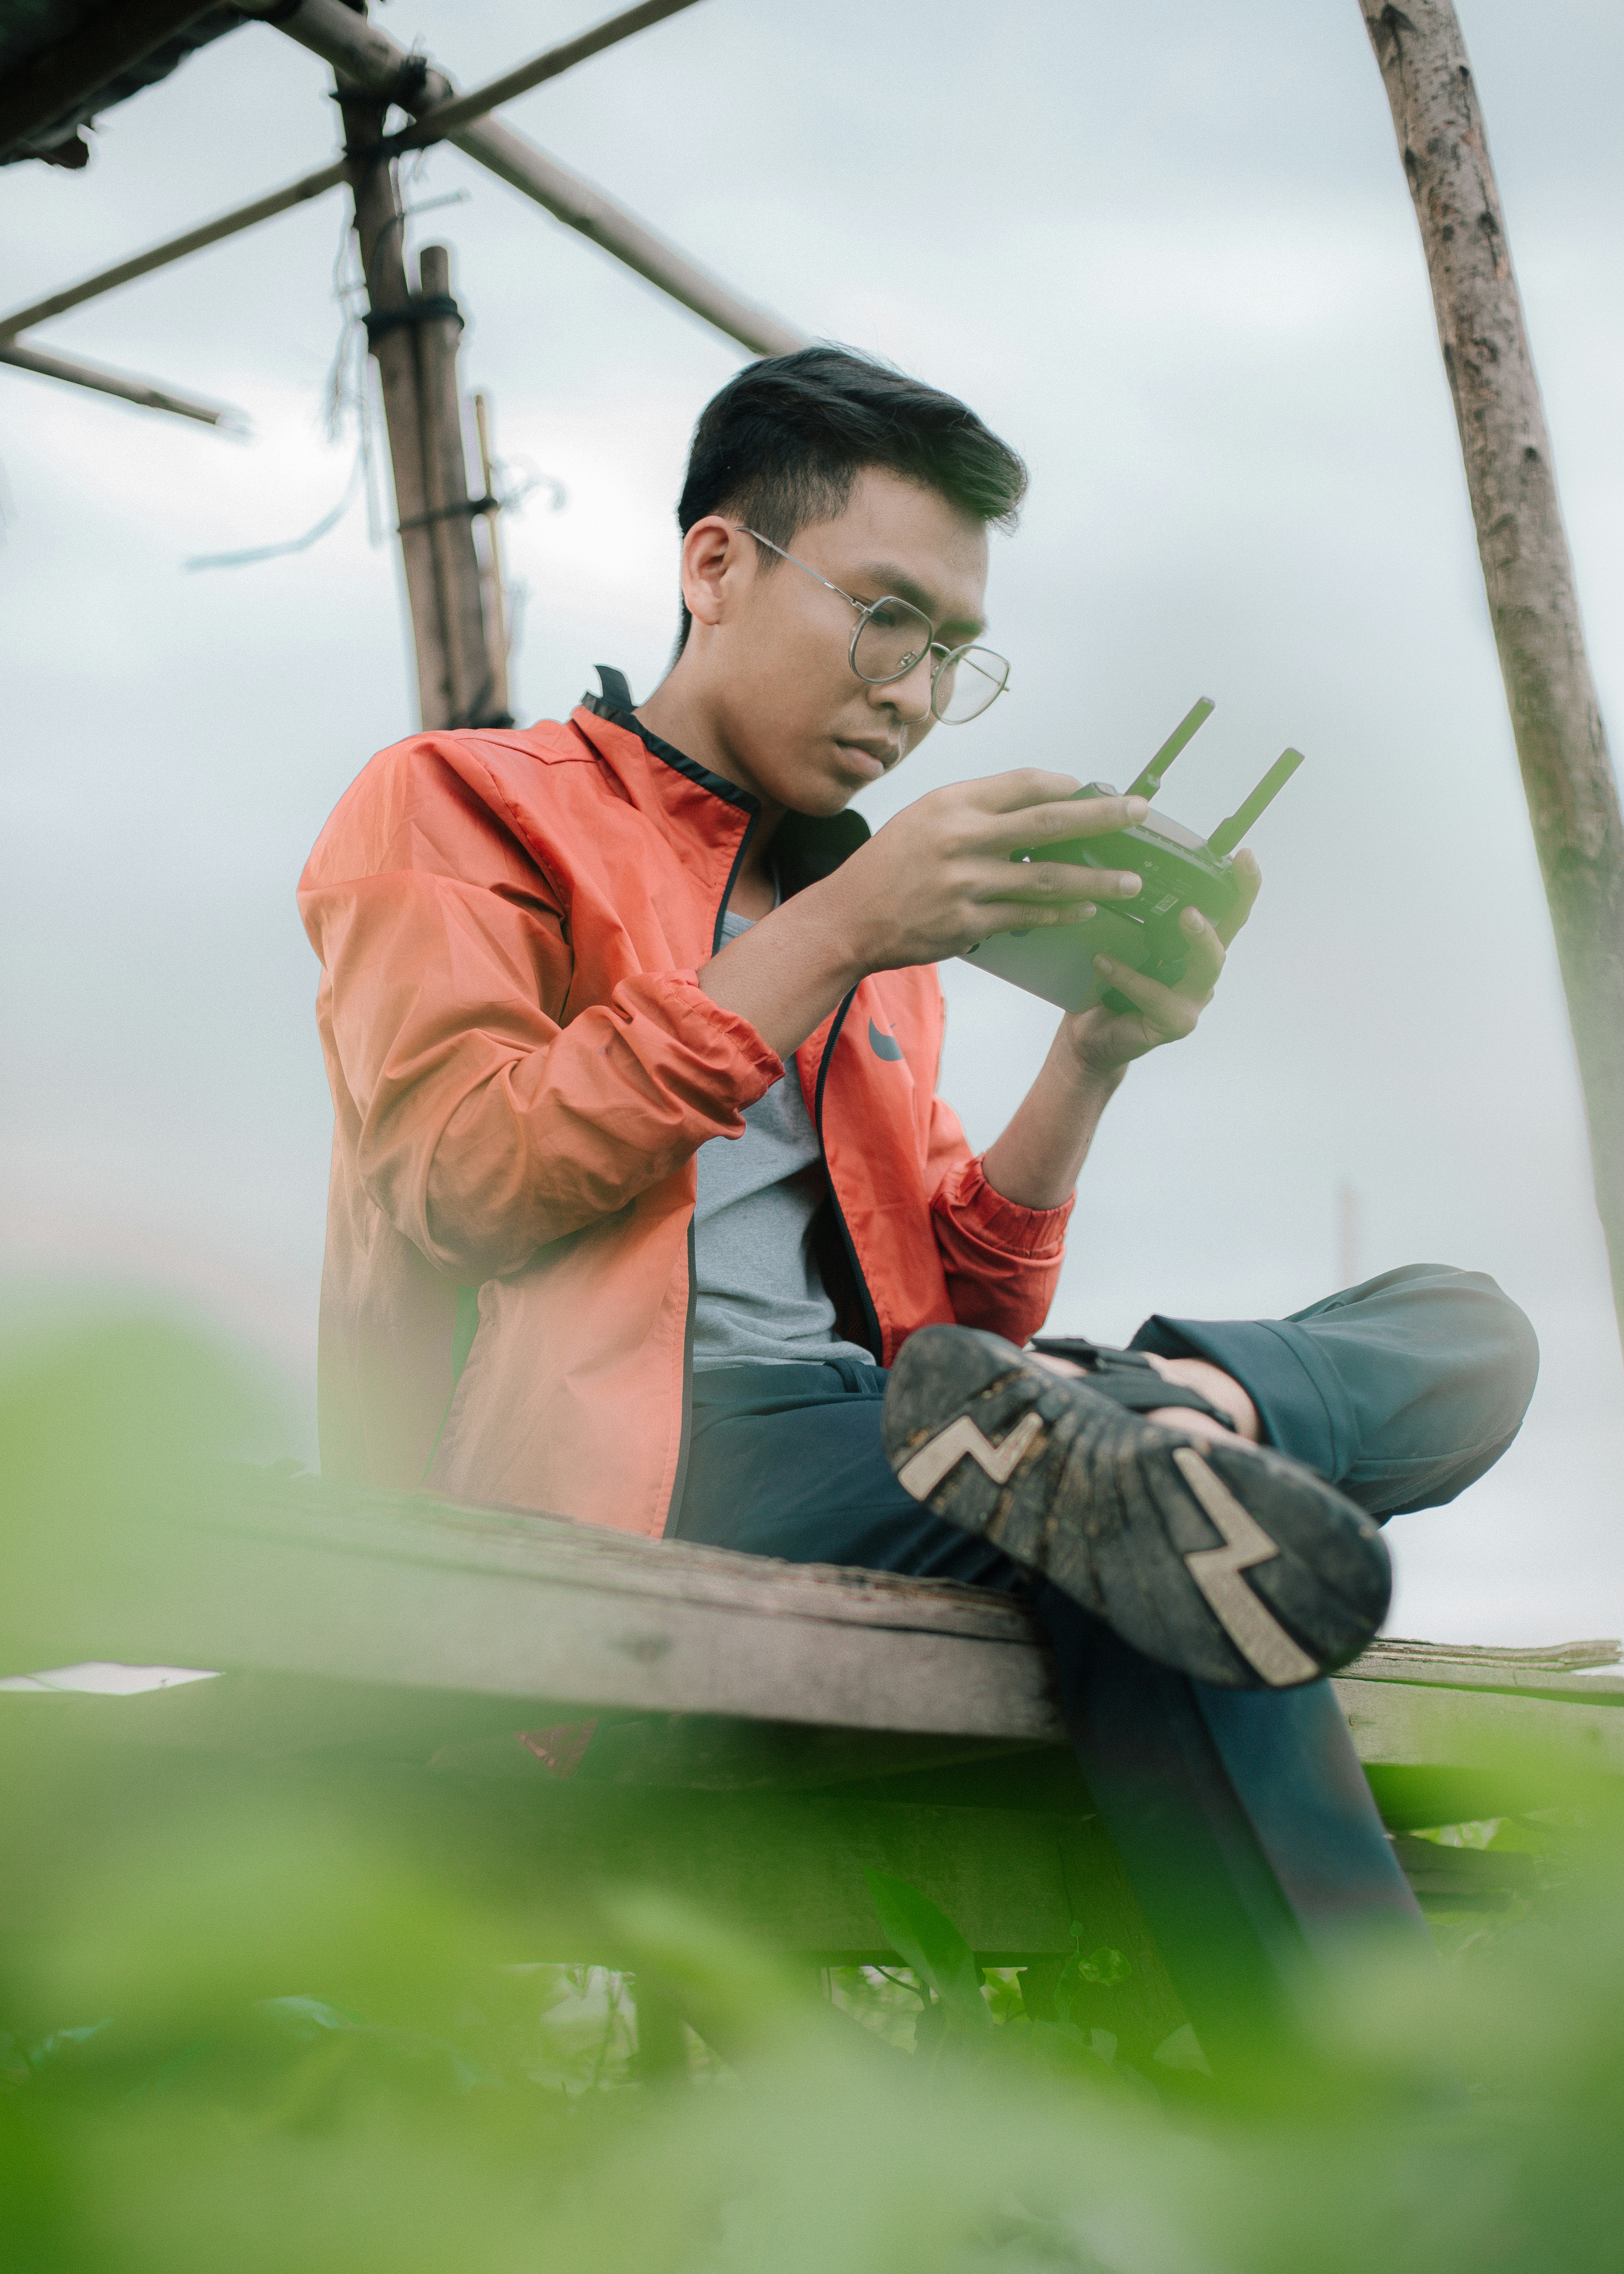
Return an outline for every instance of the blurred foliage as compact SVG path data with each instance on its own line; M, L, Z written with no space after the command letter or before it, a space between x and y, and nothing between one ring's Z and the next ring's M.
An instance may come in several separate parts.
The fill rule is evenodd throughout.
M1073 2022L1083 1984L1121 1980L1122 1954L1079 1944L1039 2011L1017 1969L982 1970L951 1919L912 1886L876 1872L869 1891L896 1968L790 1969L659 1893L598 1890L588 1927L461 1853L455 1809L402 1811L365 1781L327 1785L108 1742L124 1702L0 1695L0 2265L11 2274L1612 2274L1624 2227L1624 1849L1591 1794L1460 1838L1553 1857L1531 1897L1454 1936L1462 1955L1431 1970L1372 1961L1328 1987L1314 2020L1316 2089L1268 2113L1206 2076L1187 2029L1131 2067L1108 2033ZM44 1352L0 1383L0 1549L16 1579L0 1672L51 1662L41 1645L73 1624L73 1588L180 1583L197 1457L262 1441L267 1409L232 1362L174 1332L135 1324ZM583 1932L613 1965L582 1964Z

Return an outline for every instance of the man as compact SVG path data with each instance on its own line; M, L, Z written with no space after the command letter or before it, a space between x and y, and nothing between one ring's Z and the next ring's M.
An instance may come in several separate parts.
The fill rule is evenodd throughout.
M824 347L749 365L703 414L680 503L682 640L670 674L641 706L613 670L565 726L416 736L374 758L339 804L305 870L301 905L324 970L319 1013L337 1118L321 1324L321 1432L327 1472L791 1557L951 1576L1028 1592L1049 1635L1077 1750L1210 2050L1259 2012L1289 2006L1302 1957L1354 1915L1414 1916L1321 1673L1363 1646L1386 1611L1388 1567L1372 1517L1449 1499L1494 1461L1520 1426L1537 1364L1531 1330L1490 1280L1432 1266L1389 1275L1287 1322L1148 1321L1128 1354L1075 1343L1026 1353L1053 1297L1074 1186L1101 1114L1134 1059L1192 1031L1259 884L1251 855L1237 855L1241 905L1226 933L1187 912L1187 971L1177 988L1107 968L1128 1009L1069 1015L1007 1129L979 1160L935 1088L944 1019L935 963L1000 930L1072 922L1139 891L1136 876L1017 855L1137 818L1143 800L1071 802L1075 779L1036 767L928 792L871 837L848 804L944 722L966 723L1000 693L1008 668L982 642L988 525L1011 523L1026 485L1021 462L960 403L862 358Z

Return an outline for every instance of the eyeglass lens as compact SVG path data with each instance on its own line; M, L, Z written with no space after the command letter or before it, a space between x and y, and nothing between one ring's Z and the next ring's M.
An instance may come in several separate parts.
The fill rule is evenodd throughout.
M1008 666L1004 659L988 649L972 647L957 651L944 665L936 677L933 691L933 708L943 723L965 723L983 712L1003 690L1008 678Z
M931 623L922 613L899 599L883 599L868 614L858 633L853 660L860 676L876 684L901 676L913 668L930 647L932 637Z
M857 636L852 661L860 676L871 683L883 684L903 676L915 667L932 645L932 627L924 614L900 599L887 598L876 606L865 619ZM987 649L969 648L956 651L936 672L932 696L932 710L944 723L964 723L977 716L994 701L1007 681L1009 669L1004 659Z

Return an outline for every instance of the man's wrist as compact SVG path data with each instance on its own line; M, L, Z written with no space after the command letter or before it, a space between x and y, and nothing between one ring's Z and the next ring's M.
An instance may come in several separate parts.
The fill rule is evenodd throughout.
M805 887L774 912L773 924L788 931L795 939L797 954L826 987L833 987L839 1000L876 968L866 953L852 912L843 903L835 877L830 877Z
M1131 1061L1124 1059L1099 1060L1074 1038L1069 1019L1056 1033L1051 1059L1077 1096L1079 1105L1088 1104L1101 1111L1122 1083Z
M698 986L719 1005L747 1020L774 1054L786 1060L861 979L867 968L853 953L833 910L801 905L816 888L808 888L721 949L697 970Z

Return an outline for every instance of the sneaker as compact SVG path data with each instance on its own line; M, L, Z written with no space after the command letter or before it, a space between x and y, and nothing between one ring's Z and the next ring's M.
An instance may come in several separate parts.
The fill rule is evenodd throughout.
M1127 1409L1080 1378L1057 1377L990 1332L932 1326L910 1336L891 1372L883 1412L883 1449L905 1491L947 1521L992 1541L1019 1564L1046 1577L1147 1656L1208 1683L1232 1689L1295 1687L1336 1669L1369 1645L1388 1608L1392 1572L1384 1539L1371 1517L1312 1470L1274 1449L1191 1436Z

